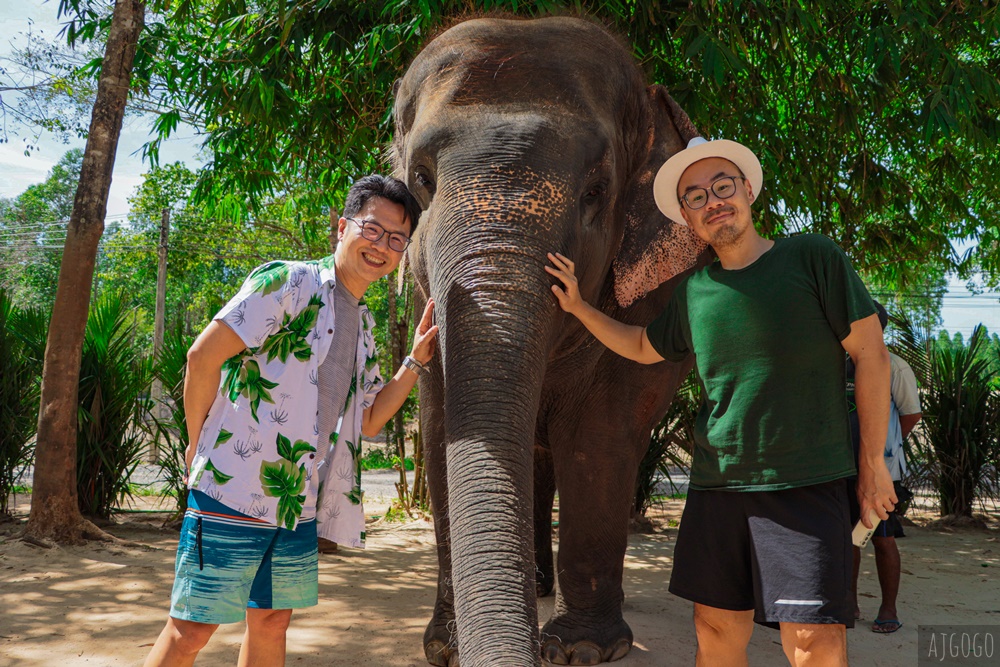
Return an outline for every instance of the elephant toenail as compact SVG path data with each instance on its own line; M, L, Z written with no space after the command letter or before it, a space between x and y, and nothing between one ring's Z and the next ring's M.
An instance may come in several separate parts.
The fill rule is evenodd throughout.
M460 667L460 660L458 652L453 652L449 657L447 667Z
M626 639L619 639L614 645L610 651L606 660L608 662L613 662L623 658L631 651L632 643Z
M571 665L588 666L599 665L602 661L602 651L595 643L588 641L580 641L573 645L571 649Z
M450 667L448 657L446 653L446 646L443 642L436 640L432 640L425 645L425 656L429 664L435 667Z
M562 646L557 639L551 639L544 642L542 649L542 656L549 663L557 665L569 665L569 660Z

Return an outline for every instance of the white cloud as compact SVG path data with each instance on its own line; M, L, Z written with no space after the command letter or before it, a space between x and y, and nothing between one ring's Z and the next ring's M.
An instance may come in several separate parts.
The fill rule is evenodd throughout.
M52 159L35 154L31 157L25 156L20 142L11 141L0 146L0 197L15 197L31 185L44 181L48 173L57 161L59 156Z

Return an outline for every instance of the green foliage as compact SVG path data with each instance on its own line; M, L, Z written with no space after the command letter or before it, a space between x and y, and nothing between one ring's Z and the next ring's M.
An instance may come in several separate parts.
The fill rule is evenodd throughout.
M901 289L890 283L878 283L878 276L864 275L871 295L885 306L889 312L899 313L927 339L941 324L941 310L948 282L942 267L933 264L925 267L924 275L916 275L907 289ZM894 329L889 329L886 334L890 337L895 335Z
M143 340L151 340L157 273L157 249L163 210L169 211L166 311L166 321L182 321L187 334L199 333L235 291L240 282L256 268L275 259L320 259L330 252L328 211L307 213L287 204L288 195L267 202L250 220L236 222L210 217L203 206L191 202L190 193L198 176L178 163L152 168L129 201L131 207L128 224L112 226L106 233L98 275L99 289L124 290L135 296L137 305L146 315L139 327Z
M823 232L838 240L867 274L906 290L928 265L1000 275L999 185L992 175L1000 137L1000 14L995 3L941 3L936 0L787 3L783 0L750 0L734 3L699 0L692 2L591 2L586 11L626 35L651 80L664 83L706 135L739 138L760 153L768 179L756 211L766 233ZM222 213L239 218L270 197L287 191L287 182L309 182L314 186L293 199L310 211L329 205L353 176L377 168L379 147L391 138L391 89L423 42L442 25L463 14L494 11L534 16L578 11L580 3L446 0L340 3L306 0L294 4L266 2L251 9L237 3L190 3L182 24L169 18L151 25L142 42L139 70L146 94L157 91L164 110L150 153L172 132L178 112L190 112L206 131L206 147L216 158L200 179L196 198ZM971 238L981 241L981 254L955 258L948 238Z
M38 309L20 309L15 305L6 291L0 288L0 515L9 513L8 499L25 468L30 464L33 452L33 439L37 427L40 381L47 326L46 319Z
M384 448L371 448L368 453L360 459L360 465L362 470L371 470L398 469L401 462L400 458L396 454L389 451L391 446ZM410 457L407 457L401 461L403 466L408 472L414 470L414 460Z
M52 169L44 182L31 186L11 201L0 199L0 287L8 290L12 299L27 307L37 307L48 313L54 301L61 257L61 251L82 165L83 153L79 148L67 152Z
M644 516L649 508L657 499L656 488L658 480L666 479L676 495L677 488L671 476L675 471L688 472L694 445L694 425L701 402L701 389L696 373L692 370L678 388L667 412L651 433L649 445L643 458L640 462L636 480L634 511L636 515Z
M107 293L94 302L87 321L80 375L77 447L77 475L78 497L81 513L105 519L131 493L128 480L141 459L146 440L142 422L148 408L147 394L152 374L150 359L135 345L133 333L134 316L131 305L124 295Z
M102 56L97 45L77 49L47 40L42 33L34 32L30 23L27 31L16 35L10 40L5 65L0 70L0 89L15 93L0 99L0 113L15 122L0 129L0 141L8 140L8 131L15 134L21 129L27 129L29 135L24 143L24 154L29 157L37 148L37 141L43 133L51 133L64 142L86 137L92 113L97 84L90 66L95 58Z
M160 475L166 482L167 493L175 499L177 508L173 520L181 518L187 508L186 464L185 455L189 440L186 426L183 391L184 378L187 360L186 355L194 341L194 337L187 334L178 320L174 325L165 331L164 340L159 356L154 362L153 374L163 385L163 405L153 407L155 429L159 454L157 461L161 471Z
M995 385L1000 368L1000 360L984 326L977 326L966 345L959 335L950 339L946 333L937 340L923 340L906 321L898 321L902 334L898 352L910 363L921 385L924 439L915 441L911 459L918 461L917 472L928 477L937 489L942 515L971 516L975 503L984 499L1000 500L1000 401L1000 394Z

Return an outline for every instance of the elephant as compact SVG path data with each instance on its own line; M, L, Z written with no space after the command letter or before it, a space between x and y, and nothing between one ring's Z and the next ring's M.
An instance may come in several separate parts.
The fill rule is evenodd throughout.
M553 17L527 20L484 17L457 23L426 44L395 86L392 167L424 209L407 256L419 299L433 299L440 348L420 384L422 432L439 559L437 600L423 640L427 661L437 666L536 665L543 658L555 664L591 665L622 658L632 647L633 635L622 615L622 575L637 466L648 445L651 429L664 413L692 361L641 366L609 352L557 304L545 266L547 251L574 258L582 296L618 320L645 326L662 310L682 275L707 261L708 249L687 227L664 218L653 202L652 183L657 168L699 132L662 85L649 86L623 41L587 18ZM539 633L536 598L558 585L554 612ZM553 568L552 507L559 489L558 583Z

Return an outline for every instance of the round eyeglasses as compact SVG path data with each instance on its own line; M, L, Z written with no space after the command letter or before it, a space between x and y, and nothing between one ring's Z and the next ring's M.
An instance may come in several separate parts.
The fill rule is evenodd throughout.
M713 182L710 186L711 192L715 194L720 200L731 198L736 192L736 180L742 177L725 176ZM707 205L709 198L709 190L704 188L695 188L690 190L678 198L687 205L689 209L696 210L701 208Z
M360 227L362 237L374 243L379 241L382 237L388 233L388 237L387 244L390 249L396 252L401 252L405 251L411 241L409 237L397 232L389 232L382 226L378 223L372 220L358 220L354 218L346 218L356 224Z

